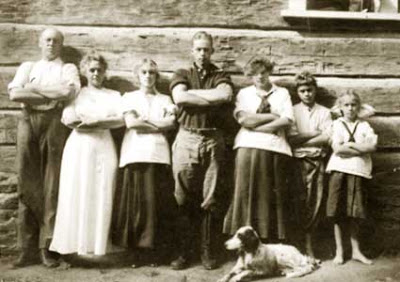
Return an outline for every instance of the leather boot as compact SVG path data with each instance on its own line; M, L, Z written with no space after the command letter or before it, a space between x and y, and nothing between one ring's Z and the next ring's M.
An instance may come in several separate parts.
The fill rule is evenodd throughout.
M207 270L211 270L218 267L217 260L215 257L214 248L215 243L216 239L216 231L214 226L215 224L213 216L211 212L206 211L204 215L202 220L201 233L201 259L203 267Z
M178 240L176 247L178 251L178 258L172 261L170 265L172 269L177 270L181 270L187 268L189 264L188 256L190 248L191 228L190 221L188 216L186 212L181 208L175 231L175 235Z
M56 254L58 253L51 252L47 249L43 248L44 249L40 249L40 257L43 265L44 265L49 268L54 268L59 266L59 263L56 257Z

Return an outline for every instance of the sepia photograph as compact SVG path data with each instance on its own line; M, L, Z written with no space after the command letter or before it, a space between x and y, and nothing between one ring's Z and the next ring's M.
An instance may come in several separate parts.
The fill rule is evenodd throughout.
M0 0L0 282L237 282L241 281L358 282L400 282L400 0Z

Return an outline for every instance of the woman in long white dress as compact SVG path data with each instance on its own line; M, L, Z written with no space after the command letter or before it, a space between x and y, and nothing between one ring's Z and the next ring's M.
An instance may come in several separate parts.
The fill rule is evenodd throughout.
M109 129L124 125L120 108L121 103L119 92L102 87L107 66L106 62L103 57L93 52L84 57L81 63L81 73L86 76L88 84L63 112L62 123L74 129L66 142L63 154L60 177L60 185L55 228L50 250L63 254L77 253L79 255L93 254L102 255L106 253L109 240L109 233L112 211L113 194L115 189L118 159L115 145Z

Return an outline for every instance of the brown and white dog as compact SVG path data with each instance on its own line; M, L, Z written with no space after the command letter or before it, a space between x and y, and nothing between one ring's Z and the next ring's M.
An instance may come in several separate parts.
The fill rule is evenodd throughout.
M228 274L217 281L220 282L229 282L248 281L258 277L265 277L279 275L284 275L288 278L302 276L312 272L319 266L319 262L316 260L300 253L298 249L293 246L281 244L262 244L257 234L253 228L249 226L244 226L237 230L236 234L225 243L227 250L239 250L239 257L236 264Z

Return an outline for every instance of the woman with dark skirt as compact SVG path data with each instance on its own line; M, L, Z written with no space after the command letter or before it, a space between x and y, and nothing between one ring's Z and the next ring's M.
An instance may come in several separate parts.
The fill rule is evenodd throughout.
M127 129L122 144L120 160L120 166L123 170L122 187L114 205L113 240L114 244L134 250L135 263L142 264L156 264L159 258L154 250L160 247L164 234L162 225L166 224L166 215L170 214L174 204L170 168L171 161L170 156L170 149L165 132L173 128L175 124L175 107L170 97L158 92L155 86L159 75L156 63L150 59L144 59L135 69L140 85L140 90L126 93L122 96L124 117Z
M287 239L286 220L287 180L287 163L292 153L285 135L285 130L293 120L293 111L291 99L287 90L271 83L268 76L272 73L273 65L269 60L262 58L255 58L248 63L245 72L252 78L254 85L241 89L236 98L234 115L241 127L235 139L234 149L236 150L235 177L234 183L235 185L233 198L229 209L224 221L224 233L233 235L240 226L251 225L264 241L278 240L283 241Z

